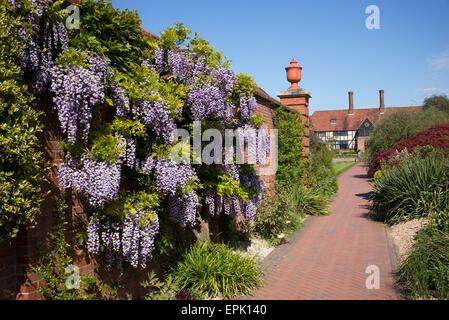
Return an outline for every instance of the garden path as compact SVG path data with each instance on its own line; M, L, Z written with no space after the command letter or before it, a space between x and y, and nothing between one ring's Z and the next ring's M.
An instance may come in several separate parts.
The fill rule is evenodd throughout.
M370 191L369 179L366 174L366 167L360 163L338 176L339 191L330 205L330 214L326 216L308 218L304 227L285 244L274 250L264 261L264 268L267 273L263 287L257 290L255 295L244 299L296 300L301 299L349 299L353 300L376 299L399 299L400 295L395 288L392 273L396 264L396 254L386 226L380 222L375 221L368 216L369 210L368 195ZM366 284L367 278L376 274L366 272L367 266L377 266L379 271L379 289L367 289Z

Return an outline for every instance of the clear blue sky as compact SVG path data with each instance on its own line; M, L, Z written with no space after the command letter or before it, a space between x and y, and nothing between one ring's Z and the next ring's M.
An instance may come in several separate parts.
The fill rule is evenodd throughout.
M399 106L420 105L425 97L434 94L449 94L449 0L399 0L287 1L242 0L212 1L184 1L112 0L115 8L137 10L143 22L143 27L156 34L180 21L190 29L199 33L232 61L232 70L253 75L259 86L272 95L289 87L284 70L293 56L303 66L302 79L299 85L311 92L310 111L348 108L348 91L354 91L354 104L356 108L379 106L378 89L385 89L385 106ZM377 5L380 10L380 30L368 30L365 26L365 19L369 16L365 12L367 5Z

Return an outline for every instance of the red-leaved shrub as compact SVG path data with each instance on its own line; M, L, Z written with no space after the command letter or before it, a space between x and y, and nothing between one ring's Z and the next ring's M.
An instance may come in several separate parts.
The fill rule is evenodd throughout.
M392 147L386 150L381 150L375 153L371 160L369 167L368 175L372 177L376 171L380 169L382 161L385 161L394 154L396 150L401 151L405 148L407 148L408 152L413 153L416 146L422 146L431 145L437 149L444 149L449 148L449 123L442 124L433 125L429 130L422 131L411 137L402 140L398 142Z

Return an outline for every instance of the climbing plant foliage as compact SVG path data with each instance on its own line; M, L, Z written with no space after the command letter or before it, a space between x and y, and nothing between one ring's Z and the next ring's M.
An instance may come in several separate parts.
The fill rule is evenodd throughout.
M273 119L275 127L278 131L278 169L276 173L276 181L281 184L293 186L296 185L300 185L304 180L306 164L303 155L303 139L305 135L305 130L302 124L301 114L299 112L292 110L287 110L283 108L277 108L274 115Z
M22 82L22 73L18 59L23 49L23 45L17 36L24 23L23 19L12 15L5 1L0 1L0 135L0 242L8 241L16 237L20 227L32 223L39 210L41 200L40 193L40 183L44 176L42 161L42 155L38 148L39 144L36 135L43 130L38 118L40 114L32 106L33 96L28 93L26 85Z
M70 189L85 200L90 217L87 246L90 253L104 256L108 267L125 263L135 268L146 268L159 234L161 214L168 217L172 223L188 228L196 227L196 218L202 205L212 215L221 213L242 215L248 220L253 221L262 193L262 184L255 172L253 165L221 164L193 164L188 161L176 162L168 156L182 142L171 135L175 129L185 129L192 134L193 121L200 123L203 131L209 128L244 130L255 126L258 121L254 116L256 105L253 80L250 76L234 73L225 57L197 34L178 24L163 31L159 41L143 36L137 12L117 10L107 1L81 0L79 5L81 18L80 29L66 30L64 26L63 2L47 0L7 0L11 5L10 13L26 21L16 33L25 48L21 53L20 64L25 78L38 102L44 96L50 96L53 102L46 111L57 114L66 156L58 169L59 187L63 190ZM260 143L247 152L268 153L268 145ZM190 161L198 156L191 152ZM224 154L224 149L213 151Z

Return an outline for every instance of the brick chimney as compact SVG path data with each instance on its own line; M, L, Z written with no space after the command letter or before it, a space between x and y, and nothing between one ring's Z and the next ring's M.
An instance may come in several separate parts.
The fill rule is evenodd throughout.
M353 115L354 113L353 96L353 92L351 91L348 92L349 100L349 106L348 113L349 115Z
M379 90L380 104L379 111L382 115L385 111L384 98L384 90Z
M289 66L285 68L287 75L287 79L292 85L286 90L281 91L276 94L280 99L281 103L282 103L290 109L298 111L301 115L302 120L306 133L306 135L303 140L303 155L306 159L308 157L309 149L309 109L308 111L309 99L311 98L311 94L309 91L299 87L297 83L301 80L301 76L302 66L298 65L296 60L292 59Z

